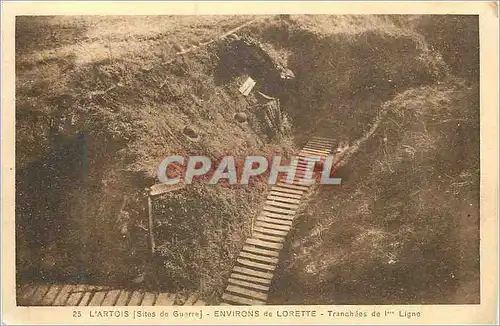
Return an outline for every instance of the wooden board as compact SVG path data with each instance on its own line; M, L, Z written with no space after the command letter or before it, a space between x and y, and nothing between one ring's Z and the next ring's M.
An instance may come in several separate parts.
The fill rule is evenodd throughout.
M150 292L146 292L142 301L141 306L153 306L156 298L155 294Z
M274 191L284 193L293 194L301 196L303 196L305 190L301 189L292 189L288 187L284 187L276 185L271 188L271 191Z
M274 242L279 243L283 243L285 239L283 238L285 237L279 237L268 235L259 232L255 232L255 230L252 234L253 237L256 238L266 241Z
M128 291L121 291L119 295L115 304L117 306L126 306L128 302L131 295L132 294Z
M32 297L36 291L38 287L37 285L28 285L28 286L21 290L20 291L20 295L18 295L17 304L17 305L21 306L28 305Z
M228 293L224 293L222 297L222 299L237 303L241 305L265 305L265 302L259 300L249 299L234 295Z
M234 273L233 271L230 276L231 278L243 280L248 281L255 283L259 283L269 285L271 281L270 279L263 278L251 276L239 273Z
M294 190L307 191L309 187L297 185L281 182L279 182L275 185L281 188L288 188Z
M274 271L276 268L276 266L274 265L267 264L255 262L247 259L241 258L237 258L237 262L245 266L251 267L253 268L257 268L265 270Z
M251 253L243 251L242 250L239 254L239 257L256 260L273 264L277 264L278 263L278 259L276 258L269 257L262 255L258 255Z
M64 306L68 299L70 295L71 290L73 289L73 285L64 285L52 304L54 306Z
M37 288L37 289L31 298L29 305L36 306L40 306L43 299L43 298L48 291L50 287L50 285L44 285L39 285Z
M269 279L269 280L273 278L273 274L271 273L258 271L244 267L236 266L233 267L233 272L241 273L244 274L257 277L258 278L264 278Z
M108 291L104 299L101 304L101 306L114 306L115 304L118 299L121 292L120 290L112 290Z
M272 257L277 257L279 256L279 252L275 250L269 250L256 247L252 245L245 245L242 250L243 251L264 255Z
M129 301L128 304L128 306L140 306L144 295L141 292L137 291L133 291Z
M291 221L295 219L295 213L291 214L276 213L274 212L267 211L263 211L261 215L264 216L273 218L278 219Z
M293 204L300 204L300 200L296 199L279 196L273 195L268 195L267 199L270 200L282 202Z
M159 195L164 193L182 189L186 187L184 183L172 184L160 183L154 185L149 188L150 190L149 194L150 196L154 196Z
M78 302L78 306L87 306L91 299L93 295L93 292L92 292L96 287L92 285L91 285L87 287L86 290L81 298L79 304Z
M40 304L44 306L48 306L52 305L53 302L59 293L62 288L62 285L51 285L48 291L43 298Z
M158 295L155 304L155 306L170 306L174 305L176 297L176 294L162 293Z
M267 300L267 294L265 293L260 292L244 288L237 285L228 285L226 289L227 292L231 292L241 294L250 297L254 299L263 300L263 301Z
M198 298L198 295L194 294L192 294L192 295L188 297L186 301L185 301L183 305L186 306L191 306L195 303Z
M97 287L95 290L94 294L89 303L88 306L100 306L102 303L103 302L108 290L102 287Z
M260 215L262 216L257 217L257 221L261 221L267 223L272 223L280 225L284 225L291 226L293 223L293 219L287 220L272 218L264 215Z
M300 199L304 196L300 195L286 192L281 191L271 190L269 193L270 196L278 196L284 198Z
M275 207L284 208L292 210L296 210L299 206L300 205L285 203L280 201L270 200L266 200L264 204L267 205Z
M291 209L287 209L279 208L272 206L267 205L263 207L263 210L270 212L280 213L288 215L293 215L296 211L297 210Z
M84 295L87 288L87 286L85 285L76 285L70 292L70 294L67 300L65 305L68 306L77 306L80 302Z
M276 229L262 227L258 226L254 226L253 230L257 232L276 236L280 236L285 237L288 233L289 232L278 230L274 230Z
M269 289L269 287L264 285L254 283L241 280L232 278L230 278L229 281L230 284L233 284L249 288L251 288L264 291L268 291Z
M292 228L291 227L287 225L284 225L269 223L261 221L258 220L254 225L254 227L261 227L269 229L273 229L277 230L288 231Z
M265 241L258 239L254 238L250 238L245 241L247 242L245 243L263 247L265 248L276 249L277 249L281 250L283 248L283 244L279 243Z

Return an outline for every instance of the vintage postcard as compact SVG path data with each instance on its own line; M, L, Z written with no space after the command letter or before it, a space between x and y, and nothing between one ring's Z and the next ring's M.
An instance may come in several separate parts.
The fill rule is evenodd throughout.
M2 224L2 323L11 324L209 325L263 324L495 324L497 316L498 286L498 3L494 2L229 2L2 2Z

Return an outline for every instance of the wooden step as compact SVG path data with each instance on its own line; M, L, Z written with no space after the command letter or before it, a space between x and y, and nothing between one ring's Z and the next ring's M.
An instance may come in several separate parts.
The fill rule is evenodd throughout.
M294 189L287 187L283 187L275 185L271 188L271 191L285 192L286 193L293 194L297 195L302 196L306 190L302 189Z
M17 304L20 305L28 305L32 297L36 291L38 287L39 286L32 284L34 285L28 285L28 286L21 290L21 294L17 301Z
M282 243L286 240L285 239L284 237L277 237L268 235L258 232L253 232L252 236L259 239L267 241L270 241L278 243Z
M197 300L193 306L205 306L207 305L205 301L201 300Z
M72 285L64 285L60 292L52 304L54 306L64 306L68 299L71 293L71 290L75 287Z
M300 206L296 204L291 204L280 201L274 200L266 200L264 204L266 205L270 205L270 206L288 209L293 210L295 210Z
M175 294L163 293L159 293L156 299L155 306L173 306L175 302L175 298L176 298Z
M195 303L198 298L197 294L192 294L192 295L188 297L188 298L184 303L183 305L186 306L191 306Z
M317 152L321 153L326 154L328 155L331 151L332 150L328 147L311 144L312 145L305 145L302 150Z
M329 150L327 149L318 149L306 147L302 149L301 152L303 152L315 154L315 153L323 157L328 155L329 154Z
M284 215L287 216L294 215L296 211L296 208L292 209L285 209L272 206L268 205L267 205L263 207L263 210L266 211L270 212L286 214Z
M143 298L144 294L138 291L133 291L132 294L128 303L128 306L140 306L141 303Z
M280 230L288 232L291 228L290 226L286 225L282 225L278 224L268 223L260 221L258 221L253 225L256 227L260 227L270 229Z
M146 292L142 301L141 306L153 306L155 301L155 297L156 297L154 293Z
M40 306L43 299L46 293L49 291L50 287L49 285L43 284L41 285L39 285L31 298L30 302L29 300L29 305L34 306Z
M262 215L258 217L257 216L257 221L260 221L268 223L274 223L274 224L290 226L293 224L293 220L292 219L288 220L277 219L275 218L271 218L267 216L263 215Z
M244 267L238 266L234 266L233 268L233 272L241 273L259 278L265 278L271 280L273 277L273 273L258 271Z
M286 220L294 220L296 214L295 213L291 214L276 213L267 211L264 211L260 214L267 217L269 217Z
M261 227L257 226L254 226L253 231L254 231L266 234L278 236L286 237L288 233L289 232L278 230L277 230L270 228Z
M272 257L277 257L279 256L279 252L274 250L270 250L259 248L251 245L247 245L243 247L242 251L245 251L258 254L264 255Z
M242 250L239 254L239 257L241 257L249 259L257 260L270 263L272 264L276 264L278 263L278 259L261 255L257 255L243 251Z
M114 306L116 302L117 301L121 291L119 290L110 290L106 295L102 303L101 302L101 306Z
M271 280L269 279L251 276L239 273L234 273L233 271L230 276L231 278L243 280L248 281L255 283L267 284L268 286L271 282Z
M85 291L88 287L85 285L78 285L72 289L68 298L68 299L65 304L67 306L77 306L80 302L84 295Z
M79 303L78 306L87 306L91 299L93 295L93 292L96 288L96 286L90 285L86 288L86 292L84 292L82 298L81 298Z
M241 294L245 296L250 297L253 299L263 300L263 301L267 300L267 294L265 293L260 292L244 288L237 285L228 285L226 289L227 292L229 292Z
M44 306L49 306L52 304L56 297L59 293L62 288L62 285L52 285L47 292L43 298L40 304Z
M88 302L88 306L100 306L104 299L108 291L108 290L101 287L97 287L94 292L94 294L89 303Z
M283 246L281 243L277 243L273 242L265 241L255 238L250 238L246 240L247 245L248 244L250 244L266 248L275 249L281 250Z
M265 305L265 302L259 300L249 299L238 296L233 295L228 293L224 293L222 297L223 300L227 300L231 302L233 302L244 305Z
M264 291L268 291L270 287L262 285L253 283L251 282L247 282L245 281L232 278L230 278L229 281L229 283L242 286L256 289Z
M276 196L284 198L300 199L299 200L304 196L301 195L290 193L280 191L272 190L271 190L269 194L271 196Z
M289 203L294 204L300 204L300 200L296 199L289 198L275 195L268 195L267 199L270 200L276 201Z
M126 306L130 298L131 294L131 292L123 290L122 290L119 295L117 300L115 304L115 306Z
M280 182L279 182L275 185L281 188L286 188L299 191L303 191L304 192L308 190L308 187L304 186L297 185Z

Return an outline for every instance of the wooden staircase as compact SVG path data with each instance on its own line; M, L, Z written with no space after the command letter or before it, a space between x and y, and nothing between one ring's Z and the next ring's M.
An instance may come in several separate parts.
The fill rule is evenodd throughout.
M248 238L237 259L222 297L221 305L265 305L268 297L269 288L273 279L273 273L277 266L279 256L287 235L292 227L295 216L301 202L311 186L298 183L306 171L307 161L315 157L326 158L330 153L333 146L333 140L314 136L299 153L299 161L296 166L296 176L292 183L286 183L283 177L272 187L262 211L256 219L252 233L252 237Z

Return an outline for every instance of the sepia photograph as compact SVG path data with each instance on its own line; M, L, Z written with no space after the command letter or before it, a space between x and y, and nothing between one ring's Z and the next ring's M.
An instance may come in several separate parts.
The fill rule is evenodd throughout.
M54 12L29 10L27 5L2 16L2 84L2 296L16 313L6 323L22 320L32 323L164 323L189 324L254 323L294 324L302 319L315 324L447 321L446 313L428 312L435 306L464 322L492 319L494 294L490 287L498 285L498 221L497 212L498 147L498 75L498 38L488 44L484 33L492 18L478 10L406 10L351 10L309 11L291 6L278 10L217 10L198 4L173 7L145 4L150 9L141 11L141 4L123 3L123 10L97 2L86 10L63 11L71 5L54 6ZM498 26L498 7L484 4L485 11L495 10Z
M479 206L480 167L479 72L479 21L477 15L339 15L187 16L17 16L15 29L16 117L16 202L15 211L17 304L22 306L65 305L262 305L465 304L480 303ZM306 166L307 157L334 157L333 173L342 183L305 185L280 179L274 185L258 175L247 184L196 180L174 184L160 183L157 172L163 159L174 154L189 159L197 154L209 157L215 169L220 158L231 155L238 164L249 156L302 158L295 169ZM186 174L185 163L167 165L168 176Z

